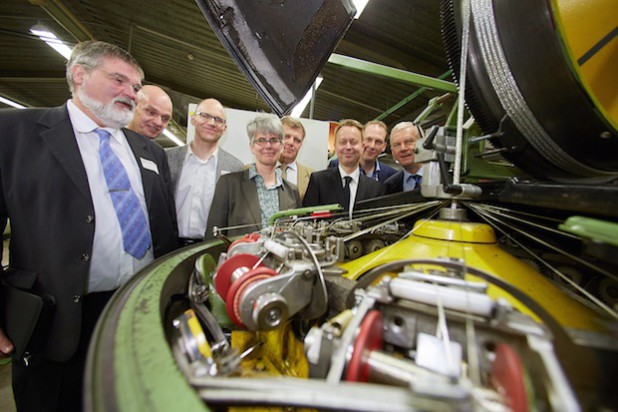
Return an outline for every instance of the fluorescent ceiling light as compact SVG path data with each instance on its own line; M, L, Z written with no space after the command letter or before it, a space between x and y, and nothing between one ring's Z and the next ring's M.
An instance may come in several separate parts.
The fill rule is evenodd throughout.
M358 19L365 8L369 0L353 0L354 5L357 10L357 12L354 18L357 19Z
M69 59L73 48L71 48L59 39L57 37L52 31L42 24L38 23L30 29L30 32L38 37L47 44L68 60Z
M162 133L164 135L178 146L182 146L186 144L185 143L181 141L181 140L168 130L166 129L164 129Z
M1 96L0 97L0 103L1 103L20 109L25 109L26 107L20 104L8 99Z
M312 87L298 104L292 109L291 114L292 117L299 118L302 114L307 105L313 97L313 91L318 89L323 80L324 77L318 76L313 86Z

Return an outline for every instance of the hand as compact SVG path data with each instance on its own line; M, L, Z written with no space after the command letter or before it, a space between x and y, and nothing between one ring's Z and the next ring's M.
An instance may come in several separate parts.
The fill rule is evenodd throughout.
M14 347L12 343L5 334L3 330L1 328L0 330L0 358L5 358L9 356L14 349Z

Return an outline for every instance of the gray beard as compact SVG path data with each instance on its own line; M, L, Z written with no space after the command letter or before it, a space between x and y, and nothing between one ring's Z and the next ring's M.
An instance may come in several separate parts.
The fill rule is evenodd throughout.
M134 101L117 98L106 104L97 101L91 98L84 92L82 88L77 88L77 95L80 100L106 127L117 128L124 127L130 123L133 117L133 111L135 106ZM114 106L115 101L120 101L131 104L133 108L130 112L118 109Z

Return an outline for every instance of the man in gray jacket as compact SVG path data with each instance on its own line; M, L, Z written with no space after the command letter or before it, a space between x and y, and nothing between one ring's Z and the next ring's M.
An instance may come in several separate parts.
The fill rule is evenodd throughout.
M218 142L227 128L225 111L221 103L214 99L205 99L198 105L195 112L191 117L191 122L195 127L195 139L188 145L166 151L167 155L171 176L177 214L180 242L184 246L201 241L205 232L216 184L221 175L243 170L243 162L219 147Z

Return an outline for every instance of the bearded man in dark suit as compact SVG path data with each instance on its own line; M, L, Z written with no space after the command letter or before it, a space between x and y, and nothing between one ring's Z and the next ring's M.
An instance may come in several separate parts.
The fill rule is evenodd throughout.
M0 357L19 352L13 361L13 391L19 411L82 410L82 380L88 344L97 319L114 291L156 258L178 247L176 220L167 161L163 149L145 137L124 128L131 121L144 74L136 60L122 48L104 42L90 41L76 45L67 64L67 80L73 97L64 106L48 109L0 110L0 228L4 230L8 219L11 225L9 269L0 273L7 295L26 292L54 303L42 314L50 316L49 325L36 342L18 342L8 325L36 323L37 317L25 317L25 300L0 300ZM116 199L130 199L121 205Z

